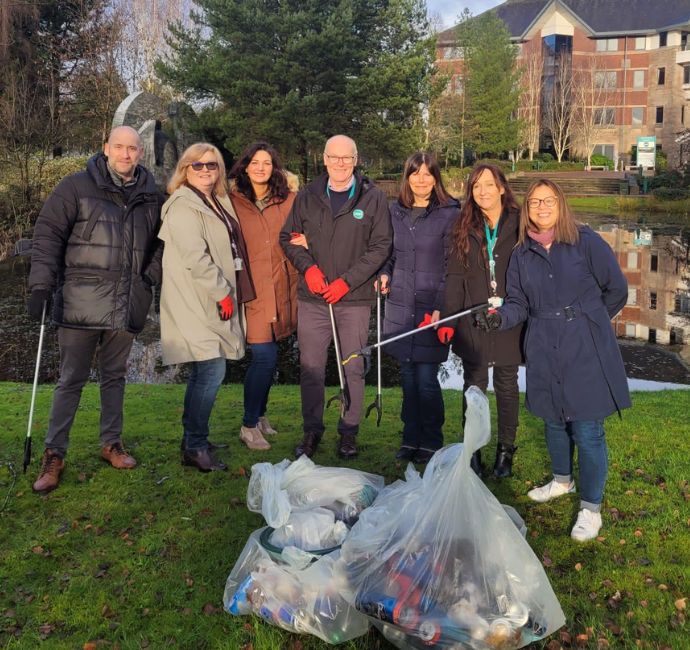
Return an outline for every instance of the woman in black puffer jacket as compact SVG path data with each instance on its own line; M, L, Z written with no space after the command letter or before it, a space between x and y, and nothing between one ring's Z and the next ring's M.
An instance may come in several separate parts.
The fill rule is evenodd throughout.
M465 201L453 231L451 253L449 257L445 296L442 317L489 302L498 307L506 297L506 273L512 251L518 241L519 206L502 170L491 164L479 164L471 172L467 186ZM514 442L518 424L519 394L517 377L518 367L522 362L521 343L522 325L500 332L485 332L476 327L472 318L462 318L450 324L453 329L438 331L452 337L452 351L462 359L465 390L474 384L486 393L488 386L489 367L493 367L493 384L497 401L498 439L497 453L493 471L495 477L502 478L510 475L515 447ZM472 467L478 475L482 475L480 451L476 451L472 459Z
M420 152L409 157L405 163L399 198L391 207L391 216L394 233L393 253L380 272L383 293L388 293L384 326L385 339L418 327L421 322L437 322L443 304L444 280L453 224L459 213L459 203L448 194L444 187L437 162L428 153ZM443 446L444 402L438 378L439 365L448 358L448 347L440 342L435 331L431 329L386 345L383 350L401 362L403 441L396 457L421 463L428 462L435 451Z

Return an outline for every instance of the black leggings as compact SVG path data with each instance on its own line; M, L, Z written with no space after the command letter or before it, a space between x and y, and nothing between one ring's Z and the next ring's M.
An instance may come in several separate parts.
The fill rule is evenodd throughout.
M518 423L519 401L518 376L518 365L510 366L493 366L493 385L496 396L497 406L498 441L504 445L513 446L515 439ZM488 386L488 379L489 371L488 366L473 366L463 361L464 392L473 384L486 393ZM466 408L466 401L463 397L463 429L465 421L464 415Z

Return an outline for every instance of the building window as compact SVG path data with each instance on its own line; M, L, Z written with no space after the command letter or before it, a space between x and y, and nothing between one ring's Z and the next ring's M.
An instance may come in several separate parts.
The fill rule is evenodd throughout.
M658 272L658 254L656 253L651 253L650 260L650 271L654 272Z
M651 343L656 343L656 338L657 333L656 329L652 328L649 328L648 338L648 342Z
M649 306L650 310L656 310L657 308L657 291L655 290L650 290L650 299Z
M683 69L683 84L690 84L690 66L684 66Z
M659 47L663 47L667 46L667 39L668 33L669 32L665 31L664 32L660 32L659 37Z
M458 95L462 95L464 91L464 87L463 78L461 75L456 75L454 78L454 93Z
M602 144L604 145L597 145L594 147L593 154L598 155L602 155L612 160L614 159L615 145L608 145Z
M636 325L633 323L626 323L626 331L625 335L628 337L633 338L636 336Z
M685 105L682 105L681 108L681 124L685 125Z
M642 126L644 119L644 107L636 107L632 109L632 126Z
M450 47L443 47L443 60L452 60L461 59L462 57L460 50L461 49L457 47L452 46Z
M665 67L659 67L658 69L657 82L658 85L665 85Z
M645 70L634 70L633 73L633 88L640 89L645 87Z
M637 251L627 251L627 269L638 269L638 255Z
M655 124L658 125L662 125L664 120L664 108L662 107L656 107L656 119Z
M617 71L603 71L599 72L594 72L594 82L595 88L611 89L615 89L617 86Z
M596 42L596 52L614 51L612 52L618 51L618 39L598 39Z
M643 37L636 37L635 40L635 50L645 50L646 48L646 37L642 36Z
M636 306L637 304L637 288L633 287L629 287L628 292L628 296L627 305L632 306Z
M594 125L606 126L615 125L615 120L616 112L614 108L605 108L601 109L594 109Z

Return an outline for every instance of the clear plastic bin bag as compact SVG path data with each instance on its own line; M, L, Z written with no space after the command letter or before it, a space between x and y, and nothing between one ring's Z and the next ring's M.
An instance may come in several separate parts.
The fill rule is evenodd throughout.
M305 455L293 462L284 460L277 464L261 463L253 465L247 493L247 506L250 511L262 513L267 523L275 529L286 524L291 512L320 507L333 511L336 519L351 526L358 518L361 511L370 505L384 486L383 477L354 469L318 466Z
M306 551L321 550L340 546L349 532L347 525L341 521L336 521L334 513L324 508L316 508L305 512L291 512L288 522L283 526L274 530L270 537L270 542L277 547L282 548L293 546Z
M366 633L370 626L368 618L352 607L343 598L338 589L340 577L334 575L334 566L339 557L339 551L320 557L306 566L300 561L293 563L289 554L282 554L287 563L278 562L270 556L259 541L263 528L252 534L226 582L223 600L225 611L240 616L254 613L270 624L277 626L294 633L312 634L331 644L336 644L353 639Z
M399 648L478 649L513 650L550 635L565 623L564 615L540 562L524 539L524 523L516 512L508 513L470 468L471 454L490 440L490 424L488 400L478 388L472 386L466 394L468 404L464 444L451 445L437 452L421 477L409 467L404 481L399 481L384 489L372 507L364 511L343 544L338 572L347 584L340 592L360 611L368 615L390 641Z

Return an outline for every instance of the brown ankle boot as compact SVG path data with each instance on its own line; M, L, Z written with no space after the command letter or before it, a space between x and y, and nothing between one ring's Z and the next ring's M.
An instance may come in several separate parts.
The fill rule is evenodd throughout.
M57 487L60 475L65 467L65 463L64 459L53 454L50 449L46 449L43 456L41 467L38 478L33 485L33 491L39 493L46 493L51 491Z
M110 446L103 447L101 451L101 455L104 460L108 461L111 465L117 469L131 469L135 467L137 463L135 459L125 451L122 442L117 442Z
M205 472L218 471L227 471L228 467L223 463L217 460L209 453L208 448L200 451L185 450L183 457L182 464L184 465L196 467L199 471Z

